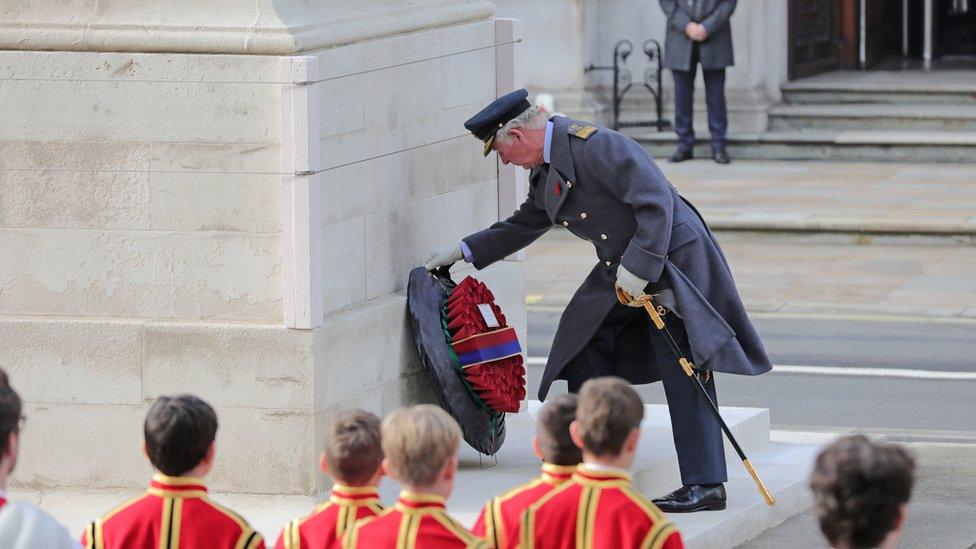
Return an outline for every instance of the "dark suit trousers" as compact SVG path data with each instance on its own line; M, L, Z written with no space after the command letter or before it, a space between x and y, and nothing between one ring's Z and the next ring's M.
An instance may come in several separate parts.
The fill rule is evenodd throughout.
M617 303L612 309L592 339L565 367L560 377L567 380L569 391L575 393L588 378L610 375L624 375L615 370L613 352L618 334L636 315L646 319L666 396L683 485L723 483L727 478L722 429L708 410L708 405L691 380L687 378L663 336L651 324L645 309L628 307ZM664 316L667 328L688 358L692 357L682 320L673 314ZM713 374L706 387L713 401L717 403Z
M675 103L675 128L678 139L678 149L683 150L691 150L696 142L693 127L693 110L694 84L698 63L698 47L696 43L692 51L691 70L685 71L672 69ZM708 123L712 150L725 148L728 123L724 90L725 78L725 68L703 70Z

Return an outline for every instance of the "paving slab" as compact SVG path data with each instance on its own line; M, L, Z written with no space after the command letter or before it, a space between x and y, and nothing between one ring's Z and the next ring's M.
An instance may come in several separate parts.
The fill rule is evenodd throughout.
M836 239L761 233L739 233L719 232L717 237L730 264L741 298L751 313L841 313L857 315L913 316L976 319L976 288L972 279L976 268L976 247L922 239L917 245L884 241L867 245ZM531 310L562 310L597 261L593 247L561 229L554 229L526 250L527 304Z
M828 231L905 234L957 234L976 235L976 218L972 206L976 201L976 164L949 164L922 168L911 163L787 161L734 160L730 165L720 166L709 160L694 160L678 164L661 162L659 166L672 183L701 210L707 221L715 230Z

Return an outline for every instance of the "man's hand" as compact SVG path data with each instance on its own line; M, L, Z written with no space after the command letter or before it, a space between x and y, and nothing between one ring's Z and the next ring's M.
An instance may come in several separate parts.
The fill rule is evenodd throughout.
M707 37L708 39L708 30L700 23L696 23L693 21L685 26L685 33L690 38L696 42L704 42Z
M630 296L635 299L641 296L644 292L645 288L649 282L638 277L620 265L617 270L616 274L617 278L615 285Z
M453 244L430 253L424 262L424 266L429 272L443 266L452 264L463 259L463 254L459 244Z

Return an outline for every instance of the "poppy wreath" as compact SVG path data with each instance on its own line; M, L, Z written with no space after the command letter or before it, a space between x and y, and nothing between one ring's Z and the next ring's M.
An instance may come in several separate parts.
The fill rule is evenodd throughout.
M514 327L508 326L504 315L495 302L494 296L484 283L469 276L460 282L451 292L445 305L444 314L445 332L457 357L456 365L466 386L478 402L497 413L518 412L521 400L526 396L525 370L519 342Z

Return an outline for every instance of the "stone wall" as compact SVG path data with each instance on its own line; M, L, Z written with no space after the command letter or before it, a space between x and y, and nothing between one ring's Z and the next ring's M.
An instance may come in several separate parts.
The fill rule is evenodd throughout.
M0 326L5 368L26 400L29 422L16 481L28 486L133 487L144 485L149 468L140 452L141 422L149 402L160 394L195 392L216 405L221 421L219 462L213 481L220 490L268 492L308 490L314 475L294 466L312 461L313 355L310 335L282 328L280 93L278 61L272 57L252 56L8 51L0 53L0 87L4 98L0 134ZM290 474L258 476L250 468L256 453L273 470ZM65 468L66 455L79 464Z
M0 51L0 351L14 384L25 399L28 422L14 484L23 487L130 488L144 486L150 469L140 451L142 418L157 395L192 391L214 404L219 414L218 461L211 483L219 491L286 494L310 493L323 486L315 467L323 423L332 410L355 405L379 412L432 396L414 350L405 307L406 276L427 251L483 227L499 217L496 161L481 158L479 144L464 132L462 122L495 96L493 20L482 10L419 26L415 17L401 33L313 50L296 57L318 63L317 119L292 122L321 128L314 138L320 154L314 177L288 175L283 157L283 97L295 88L278 55ZM287 276L296 269L283 245L292 230L282 189L298 178L321 186L315 257L322 308L307 330L286 328ZM521 263L505 261L479 274L504 298L501 304L524 336L524 292Z
M417 359L406 317L406 276L430 250L457 241L499 219L496 157L483 158L481 146L463 129L463 122L495 97L495 22L487 21L314 53L326 81L321 91L322 216L324 325L315 329L317 408L324 419L329 410L356 405L385 413L402 402L432 399L427 376ZM505 261L477 274L465 263L454 266L455 280L472 273L493 287L502 307L525 339L524 288L521 263ZM365 75L343 76L365 68L349 67L349 59L368 59Z

